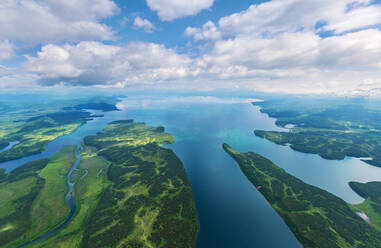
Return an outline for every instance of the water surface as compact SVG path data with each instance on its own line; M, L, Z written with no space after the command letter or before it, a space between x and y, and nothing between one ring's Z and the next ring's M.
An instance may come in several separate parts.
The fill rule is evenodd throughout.
M197 248L226 247L256 247L260 248L275 247L289 248L301 246L283 221L241 172L238 165L222 150L222 144L227 143L241 152L252 151L267 157L290 173L306 182L324 189L352 203L359 202L363 200L350 189L347 183L353 180L362 182L381 181L381 169L366 164L357 159L347 158L341 161L331 161L323 159L316 155L297 152L286 146L277 145L253 135L255 129L288 131L275 125L275 120L262 113L246 99L224 99L212 97L177 97L143 96L135 97L131 96L118 105L123 111L107 112L104 118L98 118L81 127L71 134L57 139L48 145L46 151L42 154L23 159L0 164L0 168L14 169L29 160L53 154L64 145L78 145L84 136L98 132L110 121L122 119L134 119L154 126L163 125L175 138L175 143L167 146L173 149L183 162L191 182L195 198L198 216L201 226L197 239Z
M12 141L14 142L9 142L9 145L2 149L0 149L0 153L3 152L4 152L11 149L12 147L20 143L19 141Z

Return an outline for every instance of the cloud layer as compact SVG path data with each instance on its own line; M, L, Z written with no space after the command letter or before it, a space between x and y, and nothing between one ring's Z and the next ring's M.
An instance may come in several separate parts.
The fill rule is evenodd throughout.
M26 56L26 61L23 65L23 71L38 78L38 82L43 85L54 85L58 84L87 86L94 85L123 87L129 85L162 83L184 85L197 89L204 88L225 88L238 87L271 92L356 94L381 94L381 5L370 0L274 0L251 6L245 10L222 18L214 22L210 20L197 27L187 27L183 35L189 39L187 52L186 48L169 48L164 45L147 42L118 43L104 44L101 40L114 38L113 30L101 23L102 19L115 15L119 9L111 0L88 0L80 1L48 0L19 0L15 1L4 0L11 12L2 13L7 17L2 17L0 7L0 60L10 58L15 47L8 40L26 42L30 30L25 30L26 34L20 34L25 29L23 19L12 24L18 31L13 34L1 25L10 17L12 21L13 10L19 15L35 17L35 22L45 22L40 30L31 35L30 41L70 41L66 43L43 45L35 56ZM213 0L146 0L149 7L157 13L162 21L171 21L184 16L195 15L204 9L210 8L213 4ZM137 16L131 25L146 32L152 32L156 27L148 20ZM90 23L93 28L83 28L77 23ZM58 31L52 29L49 25L58 26ZM91 2L91 8L84 8ZM1 32L3 27L5 34ZM0 85L2 80L0 73Z
M103 40L114 39L114 34L110 27L98 21L111 16L119 11L117 6L112 0L84 0L78 1L56 0L2 0L0 3L0 40L10 40L18 42L31 43L42 43L62 41Z
M14 55L14 48L12 44L7 40L3 40L5 41L0 41L0 61L10 58Z
M192 61L187 57L182 55L176 54L173 50L165 48L164 46L151 43L130 43L124 46L105 45L99 42L82 42L76 45L66 45L62 46L52 45L43 46L37 57L27 57L27 61L24 66L25 70L29 72L38 74L40 78L40 83L47 85L59 84L78 85L89 85L118 84L122 86L126 84L164 82L176 79L184 78L188 75Z
M164 21L171 21L175 19L187 16L192 16L198 14L201 10L210 8L213 4L215 0L146 0L147 4L151 10L157 12L160 19Z

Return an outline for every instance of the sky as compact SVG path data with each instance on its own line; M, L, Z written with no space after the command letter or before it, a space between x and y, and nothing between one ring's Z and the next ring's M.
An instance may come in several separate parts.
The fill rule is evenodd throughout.
M14 0L0 0L0 90L83 88L113 89L134 88L185 89L193 90L236 89L265 92L381 96L381 0L273 0L267 1L231 0Z

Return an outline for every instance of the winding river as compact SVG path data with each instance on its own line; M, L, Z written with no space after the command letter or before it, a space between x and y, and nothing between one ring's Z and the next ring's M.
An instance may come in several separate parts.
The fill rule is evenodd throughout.
M25 244L21 246L19 246L19 248L23 248L31 245L47 238L53 235L65 226L67 225L74 215L74 214L76 210L76 205L74 191L74 183L71 182L71 177L72 173L76 170L78 165L79 165L81 159L80 152L82 148L81 145L78 145L76 150L75 153L76 160L70 170L67 176L68 191L65 197L65 199L67 203L70 207L70 212L68 218L60 225L56 228Z
M52 155L65 145L78 145L83 137L101 131L108 122L121 119L132 119L152 125L163 125L175 138L175 143L167 146L175 151L182 161L192 184L201 229L197 237L197 248L223 247L277 247L288 248L301 246L283 221L241 172L238 166L221 148L222 143L227 143L239 151L252 151L267 157L293 175L311 184L329 191L351 203L357 203L363 200L348 187L347 182L354 180L362 182L381 180L381 169L367 165L358 159L350 158L340 161L331 161L325 160L316 155L297 152L286 146L280 146L254 136L253 129L276 130L285 130L275 125L275 120L262 113L250 103L251 99L231 99L211 97L186 97L132 96L118 104L122 111L106 112L104 117L90 121L71 134L60 137L49 144L43 153L25 158L0 164L0 168L5 168L9 171L29 161Z

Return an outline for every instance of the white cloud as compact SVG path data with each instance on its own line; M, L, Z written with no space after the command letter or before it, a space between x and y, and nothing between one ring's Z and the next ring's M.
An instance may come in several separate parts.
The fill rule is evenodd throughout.
M33 73L27 73L23 71L16 68L11 68L0 65L0 87L1 91L10 90L8 91L13 91L22 88L26 89L24 88L36 87L38 86L37 81L37 76Z
M0 41L0 61L11 58L14 54L14 46L7 40L3 40L5 41Z
M217 22L208 21L200 27L188 27L185 31L185 35L194 39L198 43L193 42L199 49L196 55L181 54L162 45L151 43L135 42L123 45L106 45L100 42L81 42L77 44L57 45L44 45L36 56L29 56L23 68L29 75L37 75L40 84L49 85L63 84L70 85L97 85L101 87L117 86L122 87L127 85L165 83L198 88L228 88L235 87L274 92L356 94L377 94L381 92L381 31L374 26L380 24L379 15L380 7L367 0L343 0L339 1L323 0L274 0L257 5L250 6L247 10L222 18ZM141 18L135 18L134 27L150 30L149 21ZM320 33L330 31L330 36L324 37ZM174 5L160 4L171 9Z
M201 55L197 62L202 69L202 76L221 82L224 86L238 84L242 86L258 90L306 93L379 92L381 87L381 31L373 27L381 24L381 6L367 0L343 0L339 1L321 0L274 0L257 5L251 5L247 10L224 17L217 22L208 21L201 27L188 27L184 34L201 43L200 48ZM322 37L321 32L330 31L331 36ZM365 81L371 81L372 85L363 86Z
M190 65L192 61L187 56L176 54L173 50L165 48L164 46L151 43L131 43L125 46L119 46L107 45L97 42L82 42L77 45L66 45L62 46L52 45L43 46L37 57L27 57L27 61L24 66L26 71L39 74L41 84L50 85L62 83L70 85L122 84L147 83L168 81L187 77L190 72Z
M192 16L198 14L201 10L210 8L213 4L215 0L146 0L147 4L151 10L157 12L160 19L164 21L171 21L175 19L187 16Z
M112 16L120 10L112 0L84 0L78 1L56 0L2 0L0 3L0 39L5 39L27 43L54 42L65 40L68 41L95 40L108 40L114 38L114 34L111 28L99 22L103 19Z
M185 36L189 37L193 37L195 41L206 40L217 40L221 38L221 32L217 30L217 28L213 22L211 21L209 21L203 25L202 28L199 28L187 27L185 31Z
M186 30L192 30L193 32L185 34L192 36L197 40L206 40L216 36L233 37L238 35L247 34L265 35L269 36L276 35L282 32L311 31L332 31L338 34L371 26L381 24L381 5L371 5L369 1L359 0L342 0L338 1L324 0L273 0L257 5L251 5L247 10L224 17L219 20L217 24L208 22L208 26L216 26L212 29L203 27L201 28L194 28L190 27ZM322 26L319 30L315 30L318 23ZM213 35L211 32L218 33Z
M314 68L334 70L345 68L353 68L357 70L365 68L377 68L381 60L381 31L374 29L370 29L338 36L334 36L326 38L322 38L311 32L283 33L270 39L247 35L248 36L239 36L233 39L224 40L220 40L215 43L212 51L203 56L203 60L214 66L218 66L222 69L237 65L247 68L247 70L262 69L266 70L271 69L310 68ZM371 41L368 37L372 37Z
M198 88L207 86L227 88L237 86L263 91L305 93L331 93L354 92L367 89L369 92L381 87L380 82L381 74L380 70L381 58L381 31L373 29L326 38L322 38L311 32L284 33L272 39L261 38L254 36L239 36L234 39L220 40L215 43L213 49L200 57L192 58L178 53L161 45L150 43L131 43L124 46L105 45L98 42L82 42L77 45L48 45L43 47L36 57L28 57L28 62L23 66L29 73L38 73L41 84L50 85L63 83L69 85L115 85L122 86L139 84L174 83L186 83Z
M139 16L135 18L134 21L133 26L136 28L145 30L143 31L149 33L150 33L154 31L155 27L148 19L143 19Z

